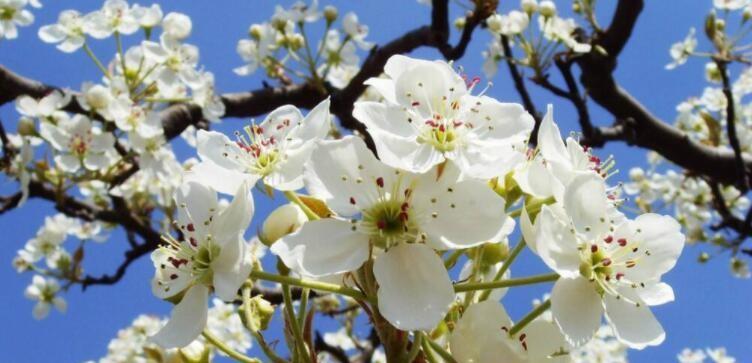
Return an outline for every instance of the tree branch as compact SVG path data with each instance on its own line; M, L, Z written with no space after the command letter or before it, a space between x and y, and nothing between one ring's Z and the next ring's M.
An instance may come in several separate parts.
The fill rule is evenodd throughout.
M541 117L537 110L535 105L526 87L525 82L517 66L514 62L514 57L508 37L503 34L500 39L506 63L516 89L523 103L524 108L532 115L535 121L535 125L530 137L531 142L535 142L537 139L537 134L541 121Z

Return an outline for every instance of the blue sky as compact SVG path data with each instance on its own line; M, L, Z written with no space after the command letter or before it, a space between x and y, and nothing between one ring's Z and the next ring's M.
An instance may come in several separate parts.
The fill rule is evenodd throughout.
M66 296L70 309L64 316L54 311L48 319L38 322L31 318L32 301L25 300L22 293L31 278L30 274L18 276L9 264L15 253L32 236L51 209L47 203L31 200L24 208L0 217L0 230L3 234L0 251L0 280L5 283L0 301L0 359L9 362L79 362L104 356L108 340L141 313L166 314L171 306L151 296L148 281L154 271L147 257L132 265L124 279L114 287L93 287L84 293L74 288ZM728 272L728 258L722 257L702 266L694 262L701 249L687 247L676 268L665 277L675 290L677 302L653 309L668 333L663 346L630 353L631 362L671 362L683 347L726 346L740 361L747 361L752 355L748 327L752 326L752 315L748 314L752 293L749 282L733 279ZM695 60L673 72L664 71L669 46L684 37L691 25L701 29L704 16L711 5L711 0L675 1L648 1L630 43L620 58L617 76L622 85L657 115L666 120L674 119L676 104L687 96L700 94L704 86L702 62ZM162 3L164 11L180 11L192 16L195 31L188 41L201 47L201 64L216 74L218 89L226 93L260 88L260 77L239 78L230 71L242 63L234 51L237 40L244 37L250 23L266 21L273 11L273 1L218 1ZM73 2L49 2L42 10L35 10L36 24L20 30L20 38L14 41L0 41L0 63L23 75L62 87L78 88L84 80L98 80L98 72L81 51L71 55L58 52L53 46L42 43L35 35L38 27L55 21L58 13ZM335 5L343 12L353 9L371 29L370 40L382 44L407 30L429 22L429 9L409 0L375 1L321 1ZM93 246L87 250L85 269L94 274L113 272L127 246L121 233L115 233L106 244ZM550 101L556 108L556 119L563 131L577 129L574 109L531 85L532 92L540 110ZM611 144L600 155L614 154L622 173L614 178L623 181L630 167L644 164L644 151L619 144ZM513 317L520 317L529 310L531 298L540 296L549 286L513 289L503 301ZM480 30L460 63L468 73L480 75L481 53L490 37ZM507 73L502 71L494 79L489 95L505 101L518 101ZM514 275L521 276L543 272L543 266L528 251L512 268ZM257 214L250 231L256 230L261 218L280 202L256 195ZM11 105L0 107L0 117L9 129L17 117ZM114 48L113 42L96 42L94 48L101 58L107 58ZM593 105L593 121L600 124L611 123L611 117ZM99 6L99 1L77 2L80 11L88 11ZM219 128L226 131L240 127L240 120L229 119ZM413 54L427 58L438 58L436 51L423 49ZM178 149L181 159L194 155L192 151L181 144ZM13 183L2 183L0 189L4 194L13 189ZM567 7L570 1L557 1L561 7ZM455 17L461 10L453 5ZM600 22L607 23L605 15Z

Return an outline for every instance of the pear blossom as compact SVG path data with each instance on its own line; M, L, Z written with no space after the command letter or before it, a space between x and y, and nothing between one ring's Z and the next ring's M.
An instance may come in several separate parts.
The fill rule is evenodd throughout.
M569 362L569 358L566 353L570 348L557 328L556 325L541 318L534 320L513 337L508 334L513 325L503 306L495 301L488 300L480 303L470 305L456 324L449 339L449 344L453 357L460 363L492 363L496 362L515 363Z
M63 219L57 217L46 217L43 225L37 232L35 237L29 240L24 247L25 248L18 253L26 260L32 263L38 262L44 257L48 267L55 267L57 259L62 251L62 245L65 241L66 237L66 227L60 223Z
M302 1L296 1L288 10L279 5L276 6L273 18L285 21L290 21L294 23L308 23L317 21L323 15L318 10L318 0L313 0L310 5Z
M17 26L27 26L32 24L34 20L34 15L24 7L28 4L28 0L0 0L0 39L4 38L9 39L16 39L18 36ZM31 5L38 4L37 2L33 2Z
M685 63L690 55L693 53L697 45L697 40L695 36L695 28L690 28L689 33L683 41L673 44L670 49L670 54L673 61L665 66L666 69L671 70Z
M515 10L513 10L509 13L504 15L494 14L487 19L488 28L492 33L510 36L519 34L526 29L529 24L529 17L526 13Z
M142 45L146 59L165 66L161 68L158 78L160 83L172 83L179 79L183 82L189 83L198 78L196 68L199 58L199 51L196 46L185 44L166 35L166 33L160 37L160 43L149 41L144 41Z
M35 319L40 320L47 317L53 305L58 311L64 313L67 308L67 304L65 300L57 295L60 290L60 287L56 279L50 278L46 278L40 275L35 275L32 280L32 284L27 287L24 294L28 299L37 301L32 313Z
M146 7L136 4L131 9L134 17L138 20L139 24L142 28L149 29L153 28L161 24L163 17L163 13L161 8L158 4L154 4L149 7Z
M604 311L619 340L636 349L661 343L665 336L663 329L648 307L673 301L673 291L670 286L660 281L661 276L674 266L682 250L685 238L680 231L680 224L670 217L651 213L640 215L635 220L614 221L608 213L609 205L604 180L594 173L583 173L574 177L566 187L563 202L564 213L545 205L536 219L536 236L533 240L534 250L546 264L561 276L554 286L551 296L553 317L570 343L578 347L589 341L597 329Z
M677 358L680 363L703 363L707 357L705 353L701 349L693 350L688 348L684 348L681 353L677 355Z
M67 117L67 115L60 115L64 112L60 111L63 107L67 106L71 99L71 95L65 91L55 90L38 100L26 95L21 96L16 99L16 109L21 115L33 118L48 118L55 119Z
M138 133L141 137L146 138L154 137L163 133L163 130L161 120L157 111L150 110L146 109L139 105L133 105L113 116L114 117L115 123L120 130L127 132L133 132Z
M548 39L554 41L561 42L576 53L589 53L593 47L587 43L581 43L576 40L574 35L577 25L573 18L565 19L553 15L551 16L542 16L538 18L539 22L539 26L544 36ZM543 1L540 6L541 14L544 14L545 5L553 2L547 1Z
M83 165L85 169L93 171L103 169L111 164L114 141L112 134L104 132L97 127L92 126L91 120L84 115L78 114L69 119L62 120L56 125L44 121L40 127L40 135L51 144L58 153L55 157L56 164L64 171L74 173Z
M341 348L342 350L347 351L351 350L356 348L355 344L352 338L345 328L342 328L335 332L328 332L324 334L323 338L326 343L332 346Z
M309 219L302 209L296 204L290 202L279 207L270 213L262 225L259 237L266 245L270 245L280 238L297 230Z
M99 39L107 38L116 32L120 34L129 35L134 33L139 30L139 22L125 0L106 0L100 10L90 13L85 16L84 31L93 37Z
M233 141L225 135L218 132L199 130L197 134L197 150L202 162L193 167L188 176L189 179L199 180L223 193L232 193L245 179L253 186L260 178L267 185L279 190L296 190L303 187L303 168L315 146L315 141L325 137L329 129L329 109L330 101L326 99L320 103L304 118L296 107L289 105L280 107L270 113L262 123L244 128L248 137L237 134L237 141Z
M155 275L152 281L152 291L158 298L169 299L184 294L173 310L170 320L156 335L152 336L153 341L166 348L186 346L198 336L207 324L208 297L211 287L224 302L234 300L240 287L250 273L251 265L245 257L247 246L243 237L255 209L247 185L241 185L229 206L220 208L215 191L196 182L187 182L179 187L175 193L174 198L177 209L177 225L183 236L182 240L166 237L167 244L154 251L151 256L155 267Z
M237 74L241 76L246 76L252 74L260 66L262 66L267 57L272 56L272 49L277 31L268 23L262 24L254 24L251 29L252 39L241 39L238 43L236 49L238 54L246 64L233 70Z
M504 55L502 46L500 42L495 40L488 43L487 49L482 52L484 60L482 67L483 72L486 77L490 79L497 73L498 69L498 63L503 59Z
M115 103L115 97L111 89L103 85L90 82L84 82L82 85L80 94L76 95L76 99L79 104L84 110L98 113L107 118L111 118L110 110L110 106Z
M185 39L191 34L192 28L192 21L187 15L175 12L169 12L164 18L162 22L163 31L166 36L179 41Z
M47 43L58 43L57 48L66 53L70 53L74 52L83 46L85 42L84 25L84 18L77 10L64 10L59 15L57 23L43 26L39 29L38 34L41 40Z
M713 0L713 6L718 9L723 10L727 10L731 11L736 10L743 8L751 2L748 0Z
M366 83L376 89L385 99L386 103L368 102L355 102L353 116L366 125L374 140L379 156L384 163L393 167L420 173L425 172L449 159L470 177L489 178L505 174L515 163L519 156L515 149L525 142L534 124L533 118L518 104L501 103L487 96L473 96L468 94L477 81L469 85L445 62L419 60L400 55L393 55L385 64L385 72L390 78L371 78Z
M452 285L443 263L434 250L475 247L497 238L505 223L504 200L482 182L475 180L458 181L459 170L449 165L438 178L435 171L424 175L415 175L391 168L377 160L360 138L349 136L337 141L320 141L307 170L307 188L311 194L324 200L338 216L306 222L297 232L281 238L270 249L290 268L301 275L318 278L356 270L369 258L370 245L385 251L374 258L373 273L379 285L378 296L379 311L388 321L400 330L430 330L443 318L454 298Z
M349 12L342 18L342 26L345 32L361 49L368 50L372 48L374 44L371 42L365 41L365 38L368 34L369 30L368 26L363 24L359 23L357 15L353 12Z
M611 158L603 161L598 157L591 154L590 150L580 145L574 137L567 137L566 142L562 140L559 129L553 119L553 106L549 105L540 126L537 138L538 153L528 163L520 165L515 171L514 177L521 189L525 192L539 198L553 197L559 201L563 200L564 187L571 181L573 177L583 172L595 172L600 175L607 176L614 164Z

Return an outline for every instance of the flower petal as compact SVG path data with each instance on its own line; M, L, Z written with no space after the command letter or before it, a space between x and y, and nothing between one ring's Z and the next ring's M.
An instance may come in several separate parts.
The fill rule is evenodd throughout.
M213 278L213 285L216 295L225 301L233 301L237 295L238 290L248 277L252 266L249 260L245 258L245 253L247 247L243 238L239 236L233 241L225 244L216 260L212 262Z
M665 338L665 333L662 327L646 304L640 301L636 294L628 288L618 290L622 295L621 299L609 294L605 295L603 301L606 312L606 316L613 327L615 334L619 340L634 349L642 349L648 346L653 346L661 344Z
M175 203L177 207L177 219L179 226L183 233L194 234L202 239L207 234L206 226L212 220L218 209L218 205L216 193L208 187L196 182L184 182L176 191L174 197Z
M557 217L549 206L544 206L536 219L536 240L533 244L536 251L547 265L565 278L574 278L579 276L579 268L581 261L578 248L577 240L570 227L564 223Z
M498 362L511 363L520 363L524 362L522 350L511 344L517 343L510 340L502 328L510 329L512 323L503 306L495 301L488 300L483 302L470 305L456 325L449 339L449 344L452 355L459 363L494 363Z
M199 336L206 325L208 310L208 299L209 289L203 285L195 285L188 290L180 302L174 307L169 320L165 326L153 336L149 339L165 349L178 348L186 346Z
M185 173L184 181L194 181L211 187L221 193L233 195L242 184L246 182L252 187L258 179L258 175L239 172L235 170L222 167L208 160L204 160L192 166L190 170Z
M305 276L318 277L357 270L368 258L369 242L368 235L352 230L353 225L349 222L328 218L306 222L297 232L283 237L272 245L271 251L282 259L287 266L296 272Z
M576 175L566 187L564 197L564 207L567 213L571 218L577 232L582 233L591 238L598 236L607 231L609 227L609 222L607 216L608 201L606 191L605 181L597 174L590 172Z
M551 309L554 319L564 335L566 340L575 347L579 347L589 341L600 325L603 309L600 296L590 282L580 276L576 278L560 278L555 284L551 294Z
M393 325L400 330L422 330L429 331L435 327L437 323L443 319L454 299L454 291L447 272L442 261L432 248L422 244L406 244L402 243L392 248L376 259L373 269L374 276L379 284L378 297L379 312Z
M210 225L210 233L214 236L216 241L220 246L226 242L234 241L238 236L242 236L248 227L254 212L254 201L250 190L250 186L248 182L243 182L238 188L230 205L219 213L212 221Z

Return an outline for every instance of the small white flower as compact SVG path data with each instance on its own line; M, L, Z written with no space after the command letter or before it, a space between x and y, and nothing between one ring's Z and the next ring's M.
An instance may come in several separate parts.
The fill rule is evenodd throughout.
M260 66L262 66L267 57L272 56L272 46L275 40L276 31L268 22L260 25L256 24L256 27L252 27L254 36L254 39L243 39L238 42L236 50L240 57L248 64L234 69L235 73L241 76L246 76L252 74Z
M493 33L510 36L519 34L526 29L529 24L529 18L526 13L514 10L505 15L494 14L487 19L488 29Z
M149 29L159 26L162 22L163 14L162 10L159 4L154 4L149 7L144 7L136 3L131 10L134 17L138 20L139 24L142 28Z
M345 351L355 349L355 344L352 337L350 336L345 328L342 328L335 332L328 332L324 334L323 338L326 343L332 346L340 348Z
M727 355L725 347L720 347L713 349L707 348L706 351L709 357L716 363L735 363L736 359Z
M367 102L355 102L353 116L367 126L374 140L380 159L389 166L413 172L422 173L449 159L470 177L489 178L504 174L516 164L519 155L515 151L529 136L534 124L533 118L518 104L501 103L487 96L473 96L468 93L477 82L466 85L464 80L445 62L419 60L396 54L388 60L384 71L390 78L371 78L366 83L381 93L387 103Z
M169 322L153 337L153 341L166 348L186 346L198 336L207 324L208 297L210 286L223 301L231 301L235 299L238 290L247 277L252 265L245 259L247 245L243 237L254 211L253 201L247 184L238 188L232 203L223 209L219 206L216 193L211 189L195 182L189 182L180 186L173 197L177 208L177 224L184 237L181 241L166 236L167 244L154 251L151 256L155 269L155 275L152 281L152 290L155 295L164 299L173 297L185 291L184 295L173 311Z
M81 165L90 170L100 170L110 165L112 156L107 154L113 150L114 140L113 135L93 126L88 117L78 114L69 120L60 120L58 124L54 125L48 122L43 122L40 127L40 135L46 140L59 152L55 157L56 164L64 171L73 173L79 170Z
M561 42L573 51L577 53L589 53L592 48L591 44L578 42L574 37L574 33L577 28L576 22L572 18L566 19L560 18L556 16L546 17L542 16L538 18L539 22L539 26L542 32L547 39ZM544 3L553 3L549 1L545 2L541 2L541 12L543 13L543 7Z
M325 138L329 129L329 110L330 100L321 101L305 118L296 107L289 105L280 107L270 113L262 123L244 128L248 137L237 134L238 140L234 142L222 133L200 130L197 135L198 154L202 162L195 166L188 175L189 179L200 180L224 193L232 193L243 180L248 180L252 186L257 180L262 179L265 184L279 190L297 190L303 186L303 169L316 145L316 141Z
M748 5L751 2L748 0L713 0L713 4L715 8L723 10L727 10L731 11L740 9Z
M705 353L700 349L692 350L688 348L684 348L681 353L677 355L677 358L680 363L704 363L707 357Z
M342 25L345 32L361 49L368 50L372 48L374 44L370 42L365 41L365 37L369 34L369 30L368 26L363 24L359 23L357 15L353 12L348 12L344 17L342 21Z
M187 15L175 12L170 12L163 19L162 23L164 34L173 39L178 40L182 40L186 38L191 34L192 28L192 21Z
M129 35L134 33L139 30L139 23L125 0L106 0L101 9L86 15L84 18L84 24L83 28L86 33L97 39L103 39L108 37L117 32L124 35Z
M312 195L322 198L339 217L308 221L296 232L279 239L270 249L289 267L301 275L318 278L356 270L367 260L371 246L386 251L375 259L373 270L375 278L379 284L378 297L379 310L388 321L401 330L430 330L443 318L454 298L452 285L443 263L434 250L479 246L498 237L507 219L504 213L504 200L482 182L475 180L458 181L459 170L449 165L437 180L436 171L422 175L414 175L391 168L378 161L360 138L349 136L337 141L322 141L311 158L307 179L307 189Z
M72 10L65 10L59 14L58 21L56 24L46 25L41 27L38 32L40 39L47 43L58 43L57 48L62 51L67 53L71 53L77 50L83 46L85 42L85 37L83 28L84 24L84 19L78 11Z
M60 289L58 282L52 278L46 278L40 275L35 275L32 280L32 284L27 287L24 294L28 299L37 301L37 302L33 309L32 314L35 319L40 320L46 318L48 315L52 306L62 313L66 312L67 306L66 302L62 297L56 296Z
M672 217L648 213L620 223L609 216L609 204L603 179L594 173L583 173L574 177L564 192L563 209L547 206L543 207L536 221L537 232L531 247L548 266L560 274L561 278L556 282L551 295L553 317L570 343L578 347L590 340L599 326L604 311L619 340L636 349L661 343L666 335L648 307L674 301L673 291L668 284L660 282L661 276L673 268L683 248L685 238L680 231L680 225Z
M63 107L67 106L71 99L71 97L69 93L57 90L55 90L38 100L25 95L19 97L16 101L16 109L21 115L33 118L50 118L55 119L65 117L65 116L60 115L60 111Z
M29 11L23 8L27 5L28 0L0 0L0 39L4 38L9 39L14 39L18 37L18 33L17 26L27 26L32 24L34 20L34 15ZM35 2L34 4L39 4Z
M307 22L314 22L321 18L322 13L318 11L318 0L313 0L310 5L302 1L295 2L288 10L279 5L276 6L274 16L273 14L273 19L278 19L282 21L290 21L294 23Z
M454 357L461 363L493 363L497 362L514 363L528 363L559 362L559 358L554 355L567 352L570 348L557 328L555 324L540 318L530 323L514 337L510 336L509 331L514 325L502 305L495 301L488 300L480 303L470 305L456 325L449 339L450 348Z
M695 28L690 28L689 32L687 36L683 41L673 44L670 49L670 54L673 61L665 66L666 69L671 70L682 64L686 63L687 59L694 51L697 45L697 40L695 36Z
M144 138L151 138L162 134L163 130L161 120L157 111L145 109L139 105L134 104L124 110L113 115L116 124L119 129L126 132L135 132Z

